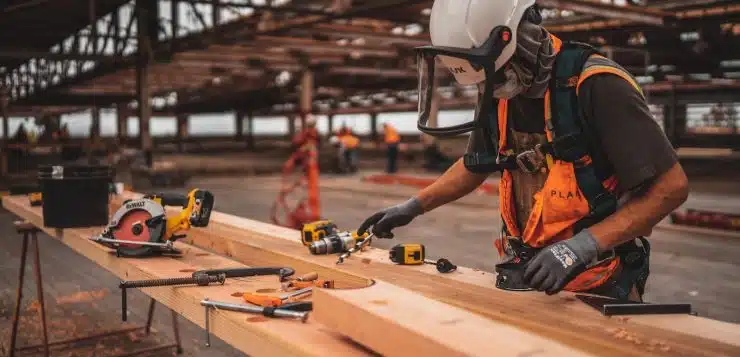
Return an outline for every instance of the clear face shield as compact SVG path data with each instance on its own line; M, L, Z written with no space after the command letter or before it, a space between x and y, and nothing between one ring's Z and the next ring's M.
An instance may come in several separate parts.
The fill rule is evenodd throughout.
M504 48L511 40L512 33L507 27L496 27L488 41L478 48L466 49L428 46L417 48L418 86L419 97L418 106L419 113L418 126L419 130L429 135L438 137L455 136L489 126L488 115L493 108L494 89L508 81L503 70L495 67L496 60L501 54ZM460 107L464 107L466 98L477 98L474 114L468 118L459 118L453 123L441 123L432 116L434 97L445 98L457 97L461 100Z

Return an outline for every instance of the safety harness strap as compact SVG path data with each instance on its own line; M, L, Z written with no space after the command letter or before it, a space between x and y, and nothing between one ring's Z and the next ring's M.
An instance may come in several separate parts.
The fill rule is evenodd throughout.
M588 58L597 52L590 46L574 43L564 43L555 63L555 74L552 79L551 88L551 96L552 120L548 124L548 128L552 134L552 146L555 156L559 159L573 164L576 178L578 185L587 201L590 209L590 214L574 227L574 233L599 221L616 211L617 203L617 197L606 189L595 169L586 133L590 131L589 124L584 120L578 105L577 90L578 79Z
M495 145L498 145L501 135L499 128L499 114L497 109L499 106L499 100L494 98L491 105L493 109L488 111L488 123L485 140L493 145L490 151L475 152L467 153L462 157L466 168L471 171L477 173L489 173L497 171L512 170L517 168L517 164L515 158L508 155L501 154ZM499 153L495 156L490 154L494 152Z

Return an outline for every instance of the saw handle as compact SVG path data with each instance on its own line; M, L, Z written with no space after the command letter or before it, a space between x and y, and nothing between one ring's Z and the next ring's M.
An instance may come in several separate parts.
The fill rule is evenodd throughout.
M150 198L155 200L159 199L161 205L165 206L180 207L185 208L189 205L190 198L189 196L180 194L172 193L158 193L156 194L149 195L145 198Z

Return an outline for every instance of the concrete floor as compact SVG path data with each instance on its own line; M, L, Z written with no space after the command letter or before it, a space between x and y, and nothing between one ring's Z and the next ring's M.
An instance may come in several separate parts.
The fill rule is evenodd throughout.
M655 302L691 302L699 315L740 324L740 258L740 239L722 238L669 231L656 230L653 235L652 273L648 285L647 300ZM41 237L42 268L45 281L45 296L54 326L52 334L60 338L69 338L76 334L112 329L120 326L120 302L116 277L45 235ZM425 244L430 257L445 257L457 264L492 272L497 259L492 240L500 226L495 208L498 198L490 195L490 208L481 207L480 202L486 202L486 197L476 197L476 206L452 204L442 207L419 218L410 225L397 230L396 239L375 241L376 246L386 248L402 242L417 242ZM216 195L216 210L262 221L270 221L270 208L280 186L279 177L229 178L194 178L189 185L210 190ZM333 220L343 229L356 229L363 219L377 210L399 202L417 190L400 186L380 186L375 194L360 194L351 190L348 184L345 188L323 189L321 195L323 215ZM0 356L5 354L16 285L20 251L20 240L12 229L13 216L5 211L0 213L0 265L3 269L0 280ZM719 193L717 189L723 185L699 183L686 206L740 212L737 184L723 184L727 191ZM237 356L242 354L218 340L208 351L203 346L203 330L180 318L181 333L187 356ZM154 322L155 336L143 339L139 336L125 336L97 345L98 349L125 343L126 348L140 348L172 340L169 310L159 306ZM29 305L35 294L29 260L26 281L22 344L36 343L39 329L33 328L35 318ZM146 319L147 298L136 290L130 294L131 323L142 322ZM58 298L72 295L81 291L100 292L97 297L70 303ZM92 355L92 346L75 350L76 355ZM170 356L169 351L151 356ZM332 177L325 177L324 182L332 183ZM113 351L114 347L108 347L107 352Z

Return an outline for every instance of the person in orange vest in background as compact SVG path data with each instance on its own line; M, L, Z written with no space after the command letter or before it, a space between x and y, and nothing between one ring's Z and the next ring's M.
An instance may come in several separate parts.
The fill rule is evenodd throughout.
M397 160L399 152L400 136L395 128L389 123L386 121L383 125L384 142L386 146L387 154L387 163L386 172L393 175L397 170Z
M344 127L340 133L339 137L340 147L340 157L342 160L343 166L342 164L343 171L352 173L357 172L358 168L357 162L358 150L360 142L359 138L353 134L351 129Z
M433 94L419 96L419 129L426 134L438 137L450 137L470 133L468 147L464 156L433 183L405 202L374 213L361 224L357 233L363 235L370 227L377 238L394 238L392 230L408 224L418 216L473 192L493 173L500 173L499 200L501 221L493 244L501 259L496 266L498 288L513 291L539 291L550 295L565 291L599 295L626 301L642 301L650 270L650 245L646 237L657 224L687 200L689 191L687 177L670 142L651 114L640 86L626 70L587 44L562 41L542 27L542 16L534 0L473 1L469 0L435 0L431 10L429 28L432 45L417 48L421 93L435 93L435 71L449 71L457 83L477 88L478 94L474 117L468 122L447 126L436 124L430 118Z

